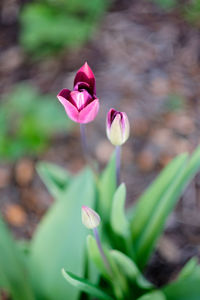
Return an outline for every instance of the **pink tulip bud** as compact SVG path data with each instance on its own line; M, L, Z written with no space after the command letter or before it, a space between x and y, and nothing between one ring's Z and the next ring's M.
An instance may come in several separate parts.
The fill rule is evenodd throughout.
M92 209L86 206L82 206L82 222L87 228L91 229L95 229L99 225L100 221L100 216Z
M64 107L66 112L70 119L78 123L88 123L94 120L98 112L99 108L99 101L96 95L96 86L94 74L86 62L77 72L74 81L74 87L73 91L66 89L61 90L57 97Z
M121 112L114 110L116 109L111 108L108 113L107 116L107 126L106 128L107 136L110 141L113 145L118 146L124 144L127 140L129 136L130 131L130 127L129 123L128 118L125 112Z

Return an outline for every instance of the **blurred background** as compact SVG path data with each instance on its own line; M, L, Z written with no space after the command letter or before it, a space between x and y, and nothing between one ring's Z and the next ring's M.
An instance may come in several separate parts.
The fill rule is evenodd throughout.
M200 143L200 102L200 0L90 0L40 0L36 1L20 0L1 0L0 5L0 210L17 238L30 238L42 216L53 201L35 171L35 166L38 161L45 160L56 163L75 173L84 168L85 162L80 150L79 127L68 119L56 96L63 87L72 89L74 74L87 61L94 72L97 82L97 92L101 105L100 112L94 122L87 125L88 142L92 157L98 160L101 169L105 166L113 150L105 135L105 120L107 111L111 107L127 112L131 125L131 136L123 149L122 161L123 165L122 179L127 183L128 202L132 203L171 159L176 155L185 151L191 152ZM161 240L157 251L148 270L149 274L157 284L162 284L180 268L191 256L200 254L200 181L198 175L183 195L175 212L170 219L164 236Z

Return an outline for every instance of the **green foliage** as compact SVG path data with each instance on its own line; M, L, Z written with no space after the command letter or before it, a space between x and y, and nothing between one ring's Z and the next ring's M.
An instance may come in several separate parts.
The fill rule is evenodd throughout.
M176 7L178 0L153 0L153 2L154 2L160 6L162 8L168 11L169 10L171 10Z
M19 250L8 230L8 229L0 218L0 288L4 288L9 291L13 299L20 300L33 300L35 299L33 291L30 282L30 277L26 266L24 260L22 253Z
M164 105L164 109L165 113L167 111L177 111L183 109L185 105L185 99L179 95L175 94L170 94L172 95L169 95Z
M164 224L185 187L200 168L200 148L199 146L189 158L187 154L179 155L166 167L139 199L137 204L130 209L127 218L124 208L126 194L125 185L121 184L116 190L115 175L115 155L111 160L99 179L95 181L92 172L87 169L80 174L73 177L61 168L47 163L40 163L37 168L41 177L56 200L44 217L39 225L33 238L28 247L20 247L16 245L2 221L0 223L0 287L9 291L12 296L13 300L27 299L48 300L63 299L77 300L83 296L83 292L98 299L137 300L198 300L200 292L200 267L195 259L191 260L184 268L176 280L163 287L158 289L145 278L141 271L146 264L164 227ZM88 231L81 223L81 205L86 205L90 207L97 207L98 211L104 212L106 218L102 215L102 223L106 222L112 230L108 232L104 226L100 225L100 229L105 233L101 235L104 239L102 247L105 256L103 260L96 241L90 234L87 238L87 246L85 242ZM104 201L103 195L107 197L108 203ZM112 242L117 239L120 243ZM114 250L112 244L117 245ZM92 266L93 272L89 273Z
M193 25L199 27L200 25L200 0L183 1L179 0L150 0L156 4L165 11L169 12L175 9L179 9L178 10L182 15L184 19Z
M164 286L163 291L168 299L173 300L199 300L200 290L200 266L196 264L198 263L196 259L191 259L186 265L181 272L176 280L165 287Z
M21 23L21 32L20 39L22 44L27 51L32 52L35 56L48 55L59 51L64 48L76 48L81 46L93 33L97 22L105 10L107 5L107 0L87 0L83 1L79 0L60 0L58 1L50 0L38 1L25 4L20 17Z
M104 292L102 291L96 286L88 281L73 274L69 272L67 272L63 269L62 268L62 273L64 277L68 282L82 291L92 295L92 296L97 297L97 299L111 300L114 298L112 298Z
M49 138L56 133L65 131L69 129L71 123L57 101L55 96L49 95L40 95L31 85L22 84L15 87L15 89L5 97L2 102L0 112L0 124L1 128L0 143L0 155L1 159L16 159L24 155L34 155L43 151L48 144ZM52 118L54 122L52 127Z
M135 280L139 275L140 277L140 272L139 270L135 264L133 260L132 260L127 256L123 253L117 250L111 250L110 254L111 256L114 260L123 274L127 277L132 280Z
M164 194L168 189L176 176L176 175L181 169L183 164L185 164L188 155L183 154L183 155L176 157L161 173L158 177L142 195L138 200L138 201L134 210L131 222L132 237L135 243L140 237L142 233L147 226L148 222L152 219L151 217L161 199Z
M167 300L164 294L160 291L154 291L156 292L152 292L148 293L141 297L136 300Z
M183 154L176 159L168 166L168 171L167 169L162 173L158 179L158 181L153 184L152 188L156 193L157 195L151 193L147 190L145 198L139 201L139 207L137 212L136 210L132 222L132 234L134 241L134 246L135 258L138 265L143 268L147 262L149 257L153 250L156 242L162 231L167 218L170 213L173 209L176 203L184 189L189 182L196 173L200 167L200 148L199 146L188 161L187 156ZM145 226L141 227L137 233L137 237L136 238L134 226L136 226L137 219L139 219L141 214L143 215L144 212L138 212L141 208L141 206L145 207L145 203L148 209L150 206L153 210L146 213L147 218L141 220L145 221ZM163 183L163 188L161 193L158 193L159 189ZM171 170L171 175L174 174L171 177L169 173L169 167ZM150 205L147 202L152 201Z
M125 211L126 189L126 187L124 183L122 183L118 188L115 193L113 199L111 213L111 226L114 232L119 235L123 236L127 236L129 230L129 226L128 222L126 218Z
M112 205L112 201L116 188L115 166L115 153L114 153L107 166L101 175L98 183L99 189L99 196L98 207L100 214L101 214L104 221L107 222L110 220L110 213Z
M184 15L185 19L191 23L192 24L199 27L200 25L200 0L193 0L189 2L190 3L186 5L184 9Z
M81 223L81 208L82 204L94 207L95 195L94 183L92 173L87 169L76 178L72 179L66 192L59 201L56 201L44 218L40 224L35 234L31 243L30 259L32 275L34 280L34 285L40 295L45 299L60 300L68 298L72 300L77 299L79 291L64 281L60 273L61 269L63 267L80 276L83 276L85 259L84 255L85 241L87 231Z
M37 169L38 173L45 184L49 191L55 199L60 198L62 194L66 192L67 187L70 180L70 175L67 171L60 167L51 163L43 162L39 163L38 162Z

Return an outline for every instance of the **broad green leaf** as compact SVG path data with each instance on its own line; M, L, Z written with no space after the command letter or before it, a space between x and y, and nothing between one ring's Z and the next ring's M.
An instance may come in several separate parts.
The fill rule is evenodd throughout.
M157 178L137 201L136 207L134 207L134 212L131 223L132 238L135 240L140 236L148 222L162 197L178 173L185 164L187 159L187 154L182 154L174 159L170 162Z
M164 294L160 291L153 291L155 292L151 292L147 294L146 294L136 300L167 300ZM172 298L168 299L171 300L171 299Z
M162 289L167 299L172 300L199 300L200 294L200 266L196 264L198 260L192 259L186 265L181 272L177 279L166 286Z
M61 195L61 193L65 192L65 191L70 179L70 176L68 172L62 168L54 164L45 162L41 162L37 165L37 169L38 173L48 189L54 198L59 198Z
M78 289L82 291L92 295L98 299L110 300L114 299L107 294L101 290L100 289L99 287L91 283L87 280L79 277L75 275L70 272L67 272L63 269L62 268L62 273L64 277L70 284L74 286Z
M172 180L170 185L163 195L149 218L145 228L141 233L141 235L137 241L135 241L135 245L136 261L138 265L142 268L146 263L152 251L157 240L163 229L166 219L173 209L176 203L184 189L189 182L198 170L200 166L200 147L198 147L191 157L188 163L179 170L179 174L176 174L176 178ZM151 197L151 195L148 196Z
M116 184L115 165L115 153L114 153L111 158L107 166L103 172L100 178L99 183L99 197L98 206L100 214L102 218L107 223L110 219L110 213L112 205L112 201L116 188Z
M28 268L26 268L25 262L22 254L17 247L5 224L3 222L0 218L0 287L5 288L11 293L12 299L17 300L33 300L35 299L30 282L30 277L28 272Z
M127 256L123 253L117 250L111 250L110 253L111 256L114 260L118 266L121 271L124 275L125 276L131 279L136 279L136 278L140 273L139 269L137 267L133 261Z
M91 170L85 170L79 175L72 179L65 194L62 194L62 201L56 201L46 214L39 226L33 238L31 246L31 266L34 283L36 288L38 288L38 292L44 299L53 300L57 299L62 300L70 299L71 300L76 300L79 296L79 291L64 281L60 273L61 268L65 268L79 276L84 276L85 248L85 239L88 231L83 225L81 221L81 206L86 205L90 207L94 207L95 197L95 186L93 176Z
M125 215L124 208L125 210L126 191L126 187L124 183L122 183L115 192L112 205L111 216L111 225L114 232L122 236L127 236L128 234L129 229L129 225Z

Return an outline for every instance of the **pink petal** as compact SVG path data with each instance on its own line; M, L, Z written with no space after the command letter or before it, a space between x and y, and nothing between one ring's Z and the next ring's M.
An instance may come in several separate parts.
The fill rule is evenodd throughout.
M70 100L72 99L73 100L72 104L76 104L75 105L79 111L83 109L90 101L91 103L92 98L90 94L85 90L82 92L76 91L72 91L70 94L71 99Z
M79 113L76 107L72 104L65 98L63 96L62 97L60 92L57 96L57 97L64 107L66 112L70 119L71 119L76 122L80 122L78 121L79 119Z
M82 110L80 111L79 116L79 123L88 123L92 121L93 121L97 114L99 109L99 99L96 99L94 100Z
M95 77L91 69L87 63L86 61L85 63L77 72L74 81L74 86L79 82L84 82L88 83L92 90L94 95L96 95L96 90Z
M58 98L60 96L66 99L69 99L70 97L70 93L72 92L68 89L62 89L57 96Z

